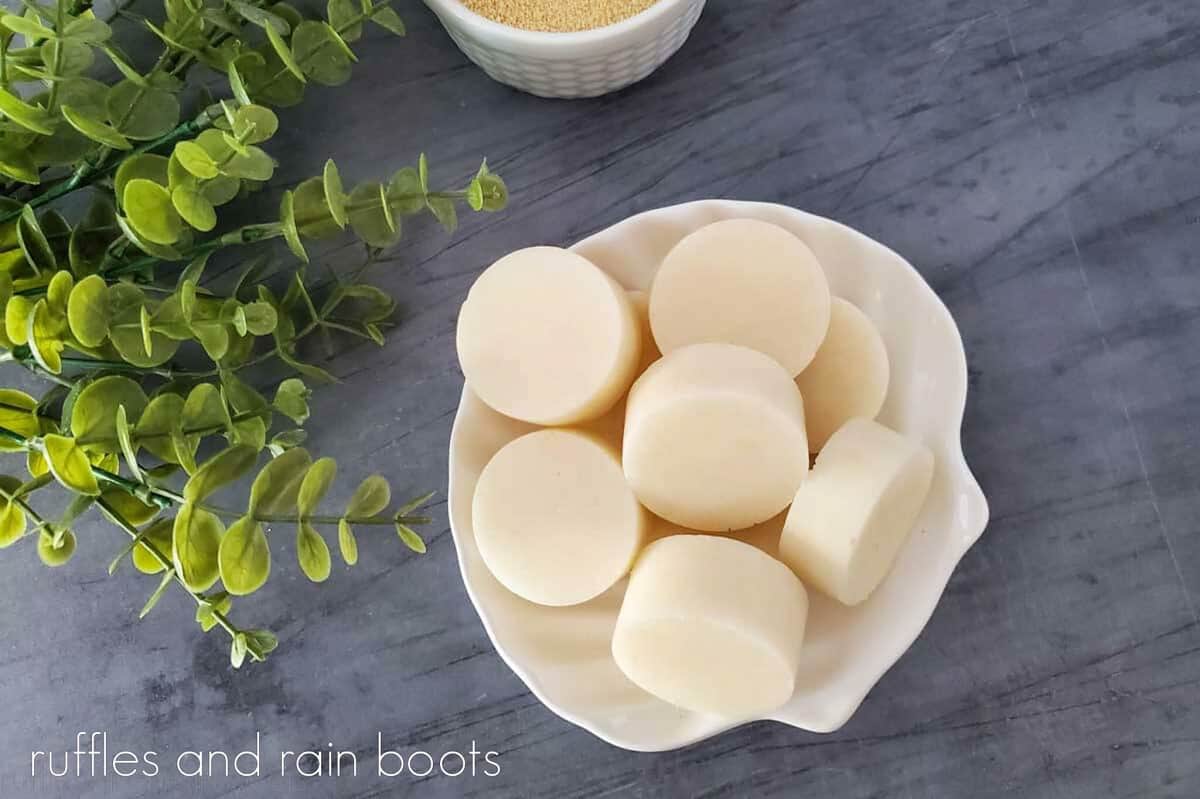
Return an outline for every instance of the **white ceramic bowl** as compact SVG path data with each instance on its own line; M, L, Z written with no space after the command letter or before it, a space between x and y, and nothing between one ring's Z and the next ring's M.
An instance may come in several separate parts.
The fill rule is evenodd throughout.
M703 10L706 0L661 0L639 14L615 24L581 32L560 33L529 31L494 22L468 9L460 0L425 0L461 50L495 80L539 96L557 98L594 97L621 89L650 75L683 45Z
M900 658L928 621L957 563L981 534L989 516L986 502L962 455L960 432L967 389L967 370L961 337L947 309L913 267L890 249L841 224L781 205L712 200L664 208L632 217L577 244L573 249L598 264L628 289L647 289L662 257L683 236L713 221L746 216L782 225L804 239L824 264L834 294L855 303L878 325L891 360L891 385L879 421L925 442L937 456L933 487L915 528L890 575L868 601L851 609L810 591L812 602L796 693L771 719L816 732L831 732L844 724L883 674ZM632 750L657 751L684 746L752 719L727 720L681 710L645 693L624 677L610 655L611 638L625 583L579 607L551 608L528 603L505 590L484 566L472 534L471 497L480 471L501 445L534 428L491 411L465 387L451 438L449 500L452 529L467 590L499 654L550 710L613 744Z

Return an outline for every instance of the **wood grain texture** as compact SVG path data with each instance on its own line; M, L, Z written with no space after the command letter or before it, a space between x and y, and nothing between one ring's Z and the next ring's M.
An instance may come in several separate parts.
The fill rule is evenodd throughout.
M470 219L453 238L416 224L379 279L402 298L402 324L383 349L347 348L331 366L345 381L315 395L311 445L342 462L341 500L358 477L381 470L405 493L445 487L447 441L461 382L452 346L456 310L474 276L502 252L537 243L567 244L639 210L705 196L778 201L841 220L896 248L920 269L954 313L967 343L972 382L964 445L994 511L988 531L962 563L929 627L843 730L827 737L760 723L676 753L637 756L607 746L542 709L493 652L461 586L442 504L426 558L409 556L390 535L362 536L362 565L313 590L288 562L246 613L279 631L285 646L266 666L232 675L221 641L196 634L183 600L170 596L146 622L134 621L151 581L103 574L120 534L93 520L81 530L80 555L68 570L45 571L29 550L6 551L0 562L0 795L51 797L672 797L1197 797L1200 793L1200 285L1200 10L1192 0L870 0L712 0L689 43L644 84L598 101L549 102L497 86L464 60L423 6L401 3L411 34L403 42L369 35L350 88L314 90L306 105L288 112L274 148L284 164L263 201L239 206L247 220L333 153L349 181L387 173L427 148L437 177L458 180L485 154L510 183L514 205L505 215ZM263 730L265 753L334 743L363 753L366 775L338 780L28 780L29 750L69 747L77 730L108 729L112 748L241 747ZM392 747L440 751L477 745L501 752L499 778L370 777L377 730ZM349 250L333 246L325 256L347 262Z

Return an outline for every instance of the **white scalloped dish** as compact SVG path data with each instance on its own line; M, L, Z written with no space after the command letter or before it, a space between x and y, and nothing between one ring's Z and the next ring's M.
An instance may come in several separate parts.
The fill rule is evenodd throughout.
M960 431L967 388L967 372L962 339L947 309L912 266L886 247L841 224L781 205L714 200L663 208L634 216L573 246L629 289L646 290L662 257L682 237L711 222L740 216L761 219L791 230L812 248L826 270L833 294L853 302L876 324L889 351L892 379L879 422L922 441L934 451L937 465L932 489L914 529L889 576L867 601L851 609L810 590L811 607L796 692L770 719L815 732L831 732L844 725L882 675L901 657L928 621L957 563L986 528L987 502L962 456ZM614 745L638 751L661 751L685 746L754 719L728 720L681 710L640 690L621 673L610 652L611 638L625 586L623 582L592 602L570 607L541 607L512 595L490 574L479 554L472 531L471 500L480 471L500 447L534 427L495 413L465 388L451 438L449 498L451 524L466 588L498 653L550 710Z

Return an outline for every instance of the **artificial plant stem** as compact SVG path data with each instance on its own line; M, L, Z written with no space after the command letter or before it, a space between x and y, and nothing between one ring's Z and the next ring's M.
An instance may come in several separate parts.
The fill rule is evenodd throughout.
M66 49L61 39L56 42L54 49L54 57L51 69L51 74L55 79L51 81L47 102L47 108L54 110L56 106L60 83L57 79L61 72L63 56ZM61 36L65 26L64 16L66 0L56 0L56 11L55 32Z
M109 517L133 539L139 543L164 569L171 573L175 582L200 606L208 604L202 596L189 588L178 573L172 560L162 553L154 543L143 536L136 526L123 517L120 512L102 498L97 501ZM218 625L229 634L232 640L242 632L231 623L227 617L214 608L210 608Z
M113 172L127 158L153 151L183 138L191 136L209 127L216 118L222 113L219 106L211 106L194 118L179 125L171 131L156 139L141 145L127 152L122 158L107 162L106 156L98 162L83 161L69 177L42 193L31 198L27 204L35 208L45 205L76 190L92 184ZM0 214L0 224L7 223L18 217L22 210L18 209Z
M224 247L245 245L268 240L282 236L282 231L278 223L266 223L255 225L248 225L218 237L204 241L182 254L180 261L190 261L196 258L213 252ZM101 272L102 276L110 278L141 271L147 268L161 263L163 259L156 256L147 255L117 265Z

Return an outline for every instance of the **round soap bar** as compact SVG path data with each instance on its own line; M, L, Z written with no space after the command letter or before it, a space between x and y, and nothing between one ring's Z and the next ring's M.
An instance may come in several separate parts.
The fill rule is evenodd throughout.
M580 425L581 429L600 438L602 442L610 444L618 450L622 448L622 443L626 409L623 396L609 411L597 418ZM635 371L635 376L640 376L650 364L661 357L650 333L648 319L648 294L640 291L629 291L627 295L634 310L638 323L642 344L641 357Z
M780 227L759 220L735 219L713 223L685 237L668 253L655 276L650 292L650 320L655 340L664 354L683 346L700 342L726 342L753 348L774 358L794 377L814 358L829 325L831 296L826 277L814 254L799 238Z
M635 383L627 399L623 454L624 474L641 502L656 515L687 528L708 532L743 529L767 520L787 507L810 467L802 397L792 378L776 361L758 351L731 344L707 343L676 349L651 365Z
M833 298L829 330L814 359L796 379L804 401L809 445L813 452L819 452L831 435L851 418L873 419L883 406L889 383L889 363L886 348L878 331L866 315L852 304L839 298Z
M838 430L818 455L812 471L799 490L785 522L780 543L781 557L806 584L850 606L865 600L884 579L911 530L929 491L935 461L928 447L867 419L852 419Z
M457 330L457 352L467 382L481 400L504 415L539 425L563 425L596 418L611 408L630 385L640 357L640 336L634 310L624 290L610 277L582 256L553 247L535 247L508 254L483 272L472 287L460 313Z
M783 564L750 545L734 539L699 535L678 535L656 541L644 550L633 570L615 629L612 648L616 663L631 681L655 696L686 709L740 720L767 713L784 704L792 696L808 611L808 599L803 585Z
M645 537L647 517L623 478L618 453L588 435L572 430L553 429L529 433L505 445L486 465L479 478L473 499L473 528L481 556L492 574L513 593L537 604L560 606L582 603L604 592L626 574Z

